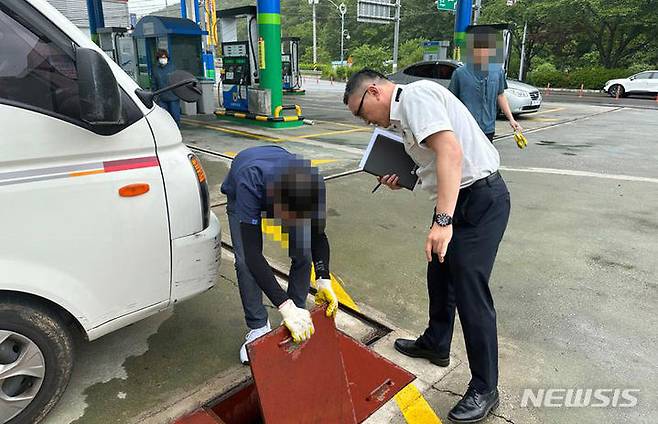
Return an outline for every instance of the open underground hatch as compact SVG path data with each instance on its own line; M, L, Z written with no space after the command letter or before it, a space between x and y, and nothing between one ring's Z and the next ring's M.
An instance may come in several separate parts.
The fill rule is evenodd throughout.
M324 308L317 308L312 313L316 333L307 342L300 344L293 343L288 330L283 326L252 342L248 348L253 381L219 397L201 409L178 420L176 424L243 424L338 423L361 423L382 406L414 379L414 375L399 367L371 350L366 346L336 329L333 319L326 318Z

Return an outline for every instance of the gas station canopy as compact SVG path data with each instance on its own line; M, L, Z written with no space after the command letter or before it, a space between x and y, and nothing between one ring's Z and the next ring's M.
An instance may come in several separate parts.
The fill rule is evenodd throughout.
M140 38L164 36L173 34L180 35L201 35L204 33L194 21L188 19L156 16L144 16L137 24L133 32L133 37Z

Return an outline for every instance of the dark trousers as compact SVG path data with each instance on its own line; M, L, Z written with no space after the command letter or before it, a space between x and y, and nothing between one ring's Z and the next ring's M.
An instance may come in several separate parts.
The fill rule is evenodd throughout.
M161 100L157 102L161 107L168 111L168 112L172 117L178 126L180 126L180 119L181 113L180 100L170 101L163 101Z
M245 250L249 246L244 246L242 241L239 218L235 215L233 202L229 199L227 207L227 212L235 259L235 266L239 290L247 326L251 329L261 328L267 324L268 314L263 302L263 293L255 278L249 269L245 261ZM306 308L306 298L309 292L312 260L310 252L299 252L291 258L291 263L287 293L298 308ZM290 237L297 237L293 232Z
M427 275L429 298L429 325L419 340L420 344L447 356L450 351L456 309L459 315L463 331L471 375L471 386L482 392L497 388L498 372L498 360L496 314L493 300L488 283L499 245L507 225L510 211L510 197L502 176L488 182L480 181L475 187L460 190L453 220L453 236L442 264L435 253L428 266Z

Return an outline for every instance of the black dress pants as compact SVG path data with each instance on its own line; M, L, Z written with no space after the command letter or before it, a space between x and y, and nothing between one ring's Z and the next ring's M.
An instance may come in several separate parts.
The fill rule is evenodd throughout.
M470 385L483 393L498 387L498 351L495 307L489 286L489 280L499 245L506 228L510 211L510 196L502 177L496 173L486 179L477 181L473 186L460 190L453 219L453 237L448 247L444 263L440 263L436 254L428 265L427 276L429 299L429 324L423 335L418 339L419 343L441 354L449 355L456 309L459 314L472 377Z

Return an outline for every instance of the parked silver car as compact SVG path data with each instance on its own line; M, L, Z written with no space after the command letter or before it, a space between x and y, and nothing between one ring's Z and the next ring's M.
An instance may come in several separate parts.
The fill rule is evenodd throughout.
M426 61L413 64L400 71L387 76L395 83L406 84L422 79L427 79L435 81L448 88L454 70L464 63L452 60L440 60L438 61ZM527 84L514 80L507 79L508 88L504 93L510 106L511 111L515 115L534 112L538 110L541 106L542 96L537 88Z

